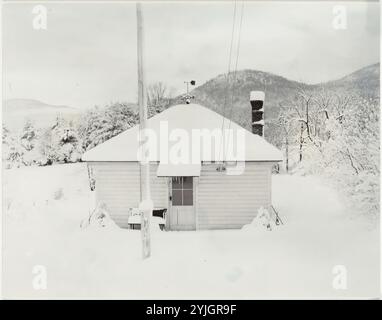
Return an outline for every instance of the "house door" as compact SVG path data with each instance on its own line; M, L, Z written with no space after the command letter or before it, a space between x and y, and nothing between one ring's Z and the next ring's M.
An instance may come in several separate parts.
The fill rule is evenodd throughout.
M194 201L194 186L193 177L171 177L170 196L170 205L169 224L170 230L195 230L196 228L195 212Z

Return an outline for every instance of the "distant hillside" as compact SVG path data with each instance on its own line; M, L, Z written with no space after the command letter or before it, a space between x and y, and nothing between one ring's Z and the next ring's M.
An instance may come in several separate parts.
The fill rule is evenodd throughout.
M379 96L380 86L380 65L381 64L377 63L358 70L338 80L328 82L324 84L324 86L333 90L341 90L349 92L352 92L366 96Z
M274 74L255 70L242 70L237 72L235 85L228 88L225 75L219 75L196 88L191 92L195 97L195 102L205 106L229 118L250 130L251 116L249 98L250 90L262 90L266 92L265 111L265 119L272 119L278 116L280 105L290 103L294 98L298 89L302 87L306 90L318 90L323 88L340 93L359 94L365 96L379 96L379 84L380 64L378 63L360 69L340 79L319 84L310 85L290 80ZM25 99L10 99L3 102L3 122L9 130L20 130L28 118L39 128L52 125L59 114L66 119L76 121L79 117L82 111L75 108L66 106L50 105L37 100ZM164 108L180 102L180 96L170 100ZM137 107L135 103L127 103L135 111Z
M341 92L355 93L367 96L374 95L379 95L379 63L368 66L338 80L328 82L320 84L310 85L286 79L286 78L262 71L252 70L242 70L237 72L237 81L234 87L227 87L227 81L225 75L220 75L208 81L202 85L194 89L192 93L195 97L195 102L210 108L222 114L245 127L250 129L250 121L251 117L250 112L249 95L251 90L262 90L266 92L265 111L265 119L271 119L277 117L280 104L290 103L295 96L298 89L302 87L306 90L316 90L324 88L332 91ZM231 115L231 105L233 110ZM234 92L233 98L231 93Z
M50 105L37 100L27 99L9 99L4 102L2 107L3 115L3 124L9 129L17 131L21 129L27 119L32 121L32 122L36 128L46 127L52 125L57 117L60 116L65 119L74 121L77 120L81 111L75 108L66 106Z
M222 114L225 107L225 114L229 119L231 112L231 102L233 100L232 119L244 126L248 127L250 124L250 110L249 95L251 90L262 90L266 92L266 101L265 116L272 119L278 112L279 104L287 101L292 98L295 92L299 86L303 86L304 84L286 79L280 76L265 72L253 70L244 70L236 72L236 84L227 88L227 80L225 75L220 75L215 78L210 80L201 86L195 89L192 93L196 98L196 102L206 106ZM234 93L233 98L231 92ZM226 92L230 93L227 96Z

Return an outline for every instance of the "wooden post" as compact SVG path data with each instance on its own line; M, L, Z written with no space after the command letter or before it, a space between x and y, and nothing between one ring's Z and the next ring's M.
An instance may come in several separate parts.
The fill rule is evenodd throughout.
M152 213L152 205L150 191L150 163L144 148L141 145L140 176L140 198L141 202L139 208L141 216L141 225L142 249L143 259L150 257L151 252L150 239L150 220ZM141 5L138 1L136 4L137 24L137 46L138 68L138 101L139 109L140 127L139 125L140 144L144 143L143 138L145 135L145 131L147 128L147 100L145 84L143 49L143 19Z

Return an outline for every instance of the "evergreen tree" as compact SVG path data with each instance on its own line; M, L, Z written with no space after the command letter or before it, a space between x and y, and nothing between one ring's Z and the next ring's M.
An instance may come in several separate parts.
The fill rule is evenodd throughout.
M34 147L37 136L36 131L31 121L28 119L25 124L22 131L20 139L22 146L28 151L32 150Z

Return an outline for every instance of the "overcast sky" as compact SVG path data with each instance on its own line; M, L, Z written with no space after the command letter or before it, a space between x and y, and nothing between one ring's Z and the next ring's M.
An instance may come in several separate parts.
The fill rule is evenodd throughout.
M5 98L30 98L50 103L84 108L116 101L136 101L137 92L136 39L135 4L107 3L47 4L48 17L47 30L34 30L32 26L32 4L7 4L3 6L3 71L5 75L4 88ZM241 36L241 44L238 69L255 69L274 73L295 80L313 83L336 79L365 66L379 61L379 4L350 2L332 3L310 1L303 3L292 3L269 2L245 2ZM147 3L143 5L145 20L146 75L148 83L163 81L177 93L181 93L184 88L183 80L195 79L199 85L213 77L227 71L234 4L229 2L184 3ZM347 10L347 27L344 31L333 28L333 7L337 4L345 5Z

